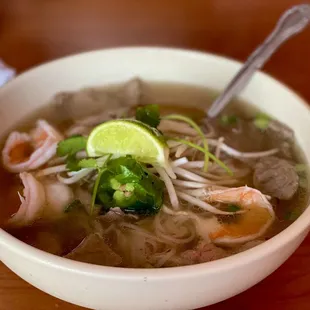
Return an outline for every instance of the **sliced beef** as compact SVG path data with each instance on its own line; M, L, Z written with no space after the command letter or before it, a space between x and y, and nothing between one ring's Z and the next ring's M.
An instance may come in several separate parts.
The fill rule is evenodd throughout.
M90 235L83 240L74 250L65 256L66 258L71 259L77 261L99 265L110 266L118 266L122 263L122 259L119 255L112 251L105 241L100 235L95 233Z
M273 138L274 139L278 141L285 141L291 144L295 143L294 142L294 131L286 125L276 120L271 120L269 124L268 123L267 133L269 133Z
M69 92L61 92L55 96L52 103L55 104L56 112L64 118L78 120L88 116L102 114L102 121L118 117L120 117L119 113L125 113L125 110L135 105L138 105L140 101L142 84L139 79L135 78L118 87L96 88L82 89L84 90Z
M182 264L187 265L202 263L219 259L228 256L229 254L227 251L219 247L218 247L212 243L208 243L204 241L202 241L198 243L198 244L195 249L184 251L186 252L181 253L180 257L181 255Z
M255 187L264 193L282 200L290 200L297 190L298 189L299 179L298 175L294 167L291 163L286 160L279 158L275 156L271 156L260 159L255 166L254 170L253 179L253 183Z
M294 131L286 125L276 120L271 120L266 131L266 133L268 136L272 147L280 149L278 154L288 159L292 159L294 142Z

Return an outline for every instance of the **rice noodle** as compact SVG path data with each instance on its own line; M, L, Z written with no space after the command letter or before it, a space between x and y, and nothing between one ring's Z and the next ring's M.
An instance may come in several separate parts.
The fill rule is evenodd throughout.
M171 166L175 167L183 165L186 163L188 163L188 159L185 157L181 157L183 158L180 158L176 160L171 163Z
M172 180L172 183L175 185L183 187L194 188L203 188L207 187L207 185L206 183L202 183L190 181L181 180L175 179L177 180Z
M178 209L179 207L179 202L177 197L176 192L171 179L169 177L165 170L163 168L155 167L162 180L163 180L167 189L168 194L170 199L171 204L174 209Z
M229 155L233 157L240 158L259 158L276 154L279 150L277 149L273 149L265 151L259 152L241 152L223 143L220 144L220 149ZM216 148L219 144L219 142L218 140L214 140L210 139L208 141L211 146L215 146Z
M220 210L203 201L192 196L179 191L177 191L177 195L182 199L195 205L209 212L214 214L225 215L230 215L238 213L243 213L243 211L238 211L233 213Z
M205 133L205 137L209 139L210 138L212 138L216 136L215 130L212 125L211 125L207 122L205 120L204 124L208 131L208 132Z
M50 167L61 164L65 163L66 158L64 157L56 157L52 159L46 164Z
M169 140L166 142L169 148L173 148L178 146L182 144L181 142L172 140Z
M186 163L181 166L186 169L197 168L203 168L204 164L204 161L190 161Z
M209 191L205 188L200 188L198 189L181 189L182 190L182 194L183 193L196 197L196 198L205 196L207 193ZM178 191L181 190L179 189L175 189Z
M176 179L176 176L173 170L173 167L169 164L171 163L167 162L165 167L164 167L166 172L170 178L175 179Z
M63 183L66 184L73 184L77 182L85 177L95 169L92 168L84 168L77 172L72 176L68 178L62 177L59 173L57 176L58 180Z
M215 156L218 158L220 158L221 147L224 141L224 137L220 137L218 140L218 144L215 151Z
M160 256L155 264L155 267L159 268L161 267L170 259L176 254L176 250L177 249L173 248L169 250L167 250L169 251L164 254L157 255Z
M177 175L181 176L186 179L193 181L204 183L211 183L208 180L194 173L182 168L178 167L173 167L173 170Z
M189 146L185 144L181 144L183 145L178 146L178 148L177 148L175 153L175 157L178 158L189 148Z
M160 125L159 123L158 129L163 132L172 132L184 135L191 136L197 136L197 131L190 126L186 123L181 122L172 120L168 120L164 119L166 120L161 120Z

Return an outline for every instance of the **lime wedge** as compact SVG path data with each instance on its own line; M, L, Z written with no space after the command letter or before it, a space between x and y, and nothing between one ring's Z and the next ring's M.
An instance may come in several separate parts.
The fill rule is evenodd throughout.
M119 156L131 155L136 159L142 162L156 165L165 166L168 160L169 150L167 144L158 130L149 126L142 122L135 120L125 120L112 120L99 125L93 129L89 136L87 143L87 152L90 157L98 157L107 154L115 154Z

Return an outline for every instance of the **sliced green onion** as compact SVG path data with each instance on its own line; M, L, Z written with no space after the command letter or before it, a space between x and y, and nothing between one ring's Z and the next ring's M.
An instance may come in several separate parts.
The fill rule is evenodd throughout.
M207 152L208 157L218 164L221 167L230 175L232 176L233 174L232 170L224 163L211 153L198 145L189 141L182 139L177 138L169 137L169 140L173 140L187 145L200 151L206 154Z
M192 128L196 130L199 135L201 136L203 143L204 148L205 150L204 155L205 153L204 164L204 171L207 171L208 167L209 158L210 156L207 139L206 139L204 134L198 125L191 119L185 116L177 114L171 114L164 117L163 118L163 119L178 120L183 121L189 124Z

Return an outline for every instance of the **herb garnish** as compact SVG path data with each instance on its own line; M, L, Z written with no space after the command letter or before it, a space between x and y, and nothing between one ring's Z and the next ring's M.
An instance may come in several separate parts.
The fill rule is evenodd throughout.
M268 127L271 120L270 116L269 116L266 114L262 113L258 113L255 118L253 122L256 127L261 130L266 130Z
M225 114L220 117L220 124L224 126L227 126L236 124L238 120L237 116L233 115L229 115Z
M79 165L79 161L76 157L76 153L85 149L86 148L87 138L82 136L73 136L71 137L66 139L59 142L57 148L56 152L57 156L61 157L65 157L66 155L66 168L70 171L77 171L81 169Z
M74 155L78 152L85 149L86 148L87 138L83 136L73 136L71 137L66 139L59 142L57 148L57 156L61 157L66 156L70 156Z
M207 171L208 167L209 158L210 156L207 140L204 134L199 126L191 119L185 116L177 114L170 114L172 115L165 116L164 119L177 120L185 122L190 125L193 129L195 129L197 133L201 138L202 139L205 152L204 151L205 156L204 161L204 171Z
M160 123L160 119L159 106L155 104L151 104L142 107L138 107L136 110L136 119L152 127L156 128L159 124Z
M141 214L154 214L159 210L163 202L163 194L164 184L160 179L148 171L145 167L130 156L109 160L104 169L100 170L94 186L93 195L92 206L94 206L96 201L107 208L120 207L126 212Z

